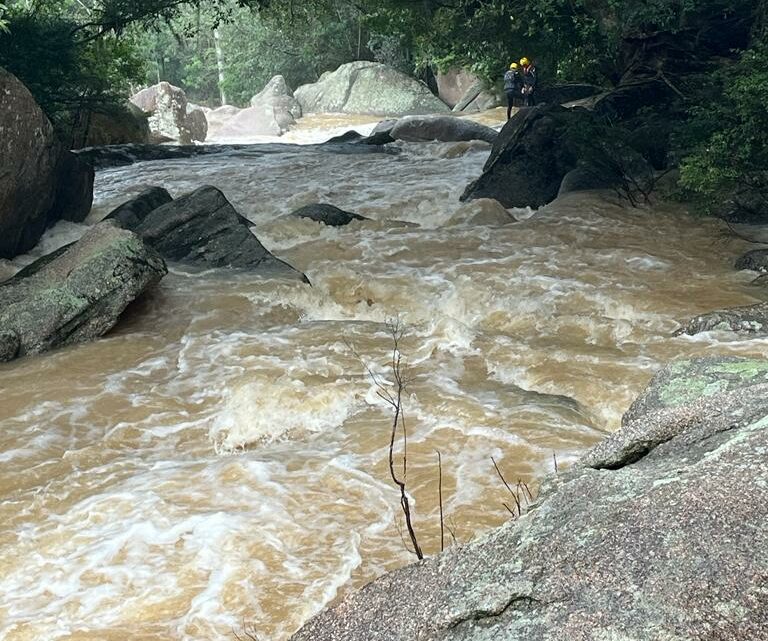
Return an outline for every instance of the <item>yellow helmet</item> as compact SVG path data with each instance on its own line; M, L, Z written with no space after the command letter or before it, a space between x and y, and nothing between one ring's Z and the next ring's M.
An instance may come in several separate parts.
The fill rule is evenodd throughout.
M518 65L516 62L512 62L509 68L513 70L516 69L518 69Z
M529 59L526 57L524 57L520 59L520 64L523 66L528 66L530 63Z

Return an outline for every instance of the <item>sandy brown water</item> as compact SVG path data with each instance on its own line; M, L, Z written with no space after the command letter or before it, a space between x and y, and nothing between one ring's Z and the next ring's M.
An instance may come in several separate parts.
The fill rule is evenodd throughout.
M672 338L678 319L717 307L755 302L761 295L731 264L746 244L723 235L719 223L664 207L630 209L595 195L572 195L517 223L494 227L461 223L482 205L460 206L457 195L479 172L488 150L469 145L409 144L399 156L343 156L306 151L264 156L246 153L140 164L99 172L93 221L149 183L163 185L176 195L205 183L218 185L254 224L256 233L269 248L307 273L314 287L227 271L201 272L176 266L155 292L131 308L115 330L100 341L0 366L0 638L14 641L46 639L229 639L249 621L264 641L280 641L337 594L412 560L401 543L397 494L389 480L386 462L390 415L363 365L387 381L391 342L386 321L398 316L408 329L401 348L413 374L405 405L409 439L409 477L421 541L430 554L439 548L436 449L443 453L445 512L459 542L505 521L505 491L493 470L492 455L510 480L524 479L533 485L553 468L553 452L563 466L619 425L620 416L656 369L673 357L716 353L764 354L767 343L718 334ZM338 229L278 216L316 200L329 202L375 219ZM83 233L84 225L61 225L46 241L49 247Z

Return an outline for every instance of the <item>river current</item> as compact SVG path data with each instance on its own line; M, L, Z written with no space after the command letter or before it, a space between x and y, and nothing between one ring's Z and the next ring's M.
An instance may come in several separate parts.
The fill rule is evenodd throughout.
M715 333L673 338L677 320L722 306L756 303L761 293L731 264L747 244L724 234L720 223L667 206L628 208L609 195L573 194L537 211L511 211L519 221L497 226L468 222L474 215L498 216L492 202L458 203L462 189L481 172L489 146L463 143L403 144L401 154L344 155L302 150L263 155L247 152L143 163L98 172L91 223L150 184L164 186L176 196L207 183L221 188L269 249L307 274L313 286L224 270L197 271L176 265L153 293L131 306L115 329L99 341L0 366L0 640L224 640L248 627L263 641L285 641L300 624L337 596L413 559L404 546L398 494L389 477L387 459L391 410L379 397L368 370L386 383L393 344L387 323L397 318L406 331L400 345L411 378L404 400L408 442L408 474L420 542L430 555L440 547L437 451L442 455L445 521L459 544L508 519L506 492L493 467L492 456L509 481L525 480L532 487L556 465L565 466L620 424L621 415L659 366L675 357L712 354L763 354L768 343ZM280 216L312 202L328 202L373 219L338 228ZM64 223L46 236L38 254L78 237L87 226ZM312 142L329 135L328 122L321 121L292 134L294 142ZM31 258L3 264L6 276Z

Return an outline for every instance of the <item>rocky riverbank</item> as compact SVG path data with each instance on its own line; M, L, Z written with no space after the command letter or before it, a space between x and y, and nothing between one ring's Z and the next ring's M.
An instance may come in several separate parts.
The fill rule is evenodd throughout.
M380 578L307 623L292 639L338 641L513 641L597 639L631 639L635 641L763 639L768 628L768 475L764 463L768 442L768 361L716 357L675 362L660 372L626 414L623 429L604 440L571 469L549 480L529 513L478 540Z

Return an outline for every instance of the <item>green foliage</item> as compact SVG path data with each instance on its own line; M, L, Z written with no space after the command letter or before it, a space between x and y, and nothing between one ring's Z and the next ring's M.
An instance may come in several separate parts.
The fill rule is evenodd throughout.
M100 104L120 102L127 89L129 82L141 75L143 64L133 53L129 41L110 36L81 43L71 35L77 25L68 19L46 14L32 14L12 10L6 15L8 31L0 34L0 65L12 72L29 88L43 109L58 128L65 128L71 119L73 112Z
M738 62L716 72L708 95L716 97L710 102L699 105L693 111L693 120L688 131L688 142L700 141L681 165L681 184L707 203L710 209L718 209L736 193L743 203L761 201L768 205L768 114L765 106L768 102L768 47L759 46L744 53Z

